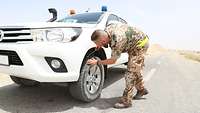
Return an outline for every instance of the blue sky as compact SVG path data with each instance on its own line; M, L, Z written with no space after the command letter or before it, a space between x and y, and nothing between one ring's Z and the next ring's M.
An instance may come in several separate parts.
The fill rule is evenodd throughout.
M168 48L172 48L194 50L200 50L200 15L200 0L2 0L0 6L0 26L3 25L19 23L30 22L40 22L48 20L52 16L48 12L47 8L53 7L57 9L59 14L58 13L59 18L66 16L69 9L75 9L79 13L86 11L89 8L91 12L100 10L102 5L107 5L109 11L111 11L127 20L131 25L134 25L145 32L149 35L152 43L158 43Z

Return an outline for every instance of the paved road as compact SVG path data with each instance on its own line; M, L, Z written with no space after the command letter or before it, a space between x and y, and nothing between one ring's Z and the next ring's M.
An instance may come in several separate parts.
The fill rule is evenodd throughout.
M120 66L116 68L109 69L109 77L107 78L105 87L102 93L101 98L91 103L83 103L75 100L69 95L66 87L59 86L50 84L43 84L38 87L27 88L19 87L6 77L1 75L0 78L0 113L5 113L9 112L16 113L38 113L51 112L74 113L136 113L200 113L200 63L194 61L188 60L177 54L172 52L168 52L164 53L161 53L148 56L146 61L146 65L144 73L145 83L150 92L150 94L146 96L142 99L133 101L133 107L126 109L120 109L120 110L112 108L113 104L118 101L118 97L122 95L124 87L124 82L123 75L126 70L124 66Z

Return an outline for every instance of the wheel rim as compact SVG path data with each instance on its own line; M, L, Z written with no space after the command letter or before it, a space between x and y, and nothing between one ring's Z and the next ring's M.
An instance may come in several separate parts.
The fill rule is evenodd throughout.
M95 94L98 90L100 86L101 82L101 75L102 75L101 71L101 67L98 65L86 65L87 68L85 68L85 78L86 76L85 83L87 91L91 94Z

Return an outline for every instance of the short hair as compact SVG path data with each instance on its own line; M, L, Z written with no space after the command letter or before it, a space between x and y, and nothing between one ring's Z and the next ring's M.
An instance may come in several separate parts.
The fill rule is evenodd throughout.
M107 35L105 31L103 30L95 30L92 34L91 39L92 41L96 41L101 37Z

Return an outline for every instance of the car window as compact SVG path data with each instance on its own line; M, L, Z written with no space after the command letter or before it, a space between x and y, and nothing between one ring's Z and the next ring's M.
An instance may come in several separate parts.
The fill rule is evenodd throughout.
M69 16L67 17L57 21L58 22L74 23L84 23L93 24L97 24L101 19L102 14L103 16L103 12L98 12L94 13L86 13L78 14L71 16Z
M118 17L115 15L111 14L110 16L109 14L108 21L112 21L110 20L114 21L112 20L118 21Z
M118 21L118 17L116 15L110 14L108 17L106 25L110 22L108 21Z
M121 18L113 14L110 14L107 20L106 26L107 25L109 24L109 21L117 21L124 24L127 24L127 22Z

